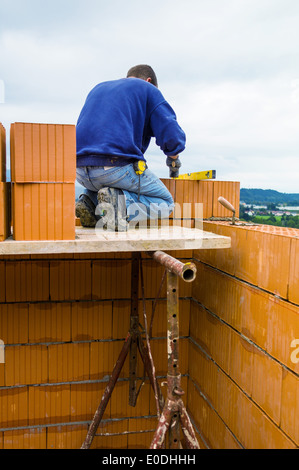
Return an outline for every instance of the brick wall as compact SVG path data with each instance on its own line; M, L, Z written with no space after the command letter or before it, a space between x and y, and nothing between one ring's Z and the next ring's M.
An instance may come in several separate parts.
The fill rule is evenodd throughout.
M193 252L199 274L193 284L190 323L190 335L189 368L188 405L206 446L213 448L296 448L299 443L298 415L299 411L299 350L296 356L295 346L299 347L299 312L298 297L299 247L298 242L299 230L262 226L233 226L226 223L205 221L204 230L232 237L232 247L227 250L206 250Z
M4 257L0 258L0 336L5 345L5 363L0 365L0 448L80 448L86 436L87 426L99 404L106 385L129 329L131 282L131 253L106 255L40 256ZM129 359L128 357L108 405L98 432L114 434L113 436L95 437L91 448L148 448L157 425L155 399L147 378L142 388L135 408L128 405L129 381ZM165 283L156 310L153 325L152 352L160 384L165 379L167 368L166 333L166 286ZM181 358L182 385L187 391L188 371L188 344L191 285L180 281L181 339ZM163 268L145 255L142 262L145 286L146 310L149 323L153 306L162 278ZM143 367L139 356L137 370L138 386L142 383ZM143 324L142 295L139 285L140 310L139 315ZM161 389L166 396L166 386Z
M198 272L194 284L180 283L180 365L185 402L193 420L201 448L293 448L298 446L298 356L292 342L299 338L298 321L299 315L298 278L299 258L298 231L261 226L239 227L223 222L206 221L203 229L232 237L231 249L172 253L175 257L195 260ZM0 365L0 448L79 448L86 435L87 427L98 405L129 328L130 304L131 254L116 254L0 257L0 338L5 342L5 363ZM147 379L141 391L135 408L128 405L129 370L128 358L106 410L99 432L113 435L97 436L92 444L94 448L148 448L157 424L154 396ZM178 203L203 203L204 218L231 216L217 201L220 195L230 200L237 210L239 204L239 183L211 181L165 181ZM154 317L152 351L159 381L165 381L167 366L166 335L166 288L165 284ZM149 318L164 269L145 255L143 259L147 313ZM143 378L143 366L138 362L138 377ZM142 322L141 290L139 285L140 317Z

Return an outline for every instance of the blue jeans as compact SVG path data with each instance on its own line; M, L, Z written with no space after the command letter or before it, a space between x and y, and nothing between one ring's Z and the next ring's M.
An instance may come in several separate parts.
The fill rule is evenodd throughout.
M132 163L122 167L114 167L106 169L103 167L78 167L76 172L77 180L81 185L85 187L84 193L91 198L96 207L98 205L97 196L97 192L104 187L111 187L121 189L125 196L128 219L129 221L133 219L139 221L148 219L167 218L173 210L174 206L174 202L170 193L161 180L147 168L140 177L140 189L139 186L139 176L136 174ZM138 194L140 190L140 195L138 201Z

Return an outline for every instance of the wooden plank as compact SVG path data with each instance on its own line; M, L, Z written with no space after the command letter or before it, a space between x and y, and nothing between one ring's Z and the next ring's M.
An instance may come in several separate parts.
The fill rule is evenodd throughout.
M230 237L223 236L208 232L199 229L174 226L165 226L157 228L150 228L131 229L126 232L112 232L101 230L80 227L76 227L76 236L75 240L60 240L50 241L46 240L28 241L20 241L9 238L0 244L0 254L4 255L29 254L48 254L71 253L93 253L122 252L168 250L213 249L228 248L232 245Z

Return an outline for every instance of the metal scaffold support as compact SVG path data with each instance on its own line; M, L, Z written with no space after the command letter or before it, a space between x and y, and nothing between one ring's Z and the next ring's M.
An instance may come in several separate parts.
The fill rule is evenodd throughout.
M138 300L139 276L141 272L141 280L142 296L144 302L144 287L140 252L132 253L131 286L131 303L130 328L105 390L98 408L88 429L87 435L80 449L89 449L91 445L125 361L128 354L130 359L129 394L129 404L135 407L138 394L136 373L137 369L137 353L139 352L144 365L144 369L148 376L155 395L157 411L157 416L159 420L150 448L155 449L161 448L164 442L166 433L169 428L169 448L180 448L180 423L186 447L192 449L198 449L199 447L191 422L181 398L184 392L181 388L181 375L179 369L179 321L178 298L178 277L187 282L192 282L196 275L196 266L192 263L183 263L167 254L161 251L147 253L157 262L165 266L167 274L167 340L168 364L167 385L168 389L166 403L155 376L155 369L152 357L146 319L144 314L146 341L145 343L142 336L143 332L140 327L138 309Z
M169 449L177 449L181 448L180 429L180 424L183 433L185 446L190 449L200 449L199 445L191 422L181 397L184 393L181 387L181 375L179 367L179 308L178 281L179 277L190 283L195 279L196 273L196 266L192 263L188 263L184 264L177 260L162 252L155 252L151 256L167 268L167 346L168 362L167 385L167 398L156 430L150 448L153 449L161 449L165 439L167 431L169 430Z

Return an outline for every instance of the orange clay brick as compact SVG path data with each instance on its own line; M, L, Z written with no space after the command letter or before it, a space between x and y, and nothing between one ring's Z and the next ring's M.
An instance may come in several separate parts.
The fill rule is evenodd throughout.
M0 363L0 387L5 386L5 365L4 363ZM5 355L5 350L4 353ZM1 445L0 448L1 450Z
M29 303L29 343L67 342L71 340L71 303Z
M92 299L99 300L110 299L120 299L131 298L131 261L120 260L116 262L106 261L99 261L97 260L92 262Z
M46 124L24 123L13 123L11 126L11 181L19 183L32 182L75 182L76 176L76 150L75 129L75 125Z
M128 432L128 426L129 420L124 419L120 421L104 422L100 423L97 434L108 434L108 436L96 436L91 446L91 449L127 449L128 445L128 435L124 433Z
M190 332L191 336L206 352L250 397L279 425L281 397L281 383L282 369L281 365L268 356L239 334L215 318L201 307L193 303ZM264 380L266 376L268 380Z
M90 343L68 343L64 344L50 345L48 348L49 372L49 382L54 383L84 380L89 380L89 368L90 364L89 351Z
M5 261L0 261L0 276L1 280L0 287L0 302L5 302L6 284L5 268L6 266Z
M56 386L49 386L29 387L28 400L28 416L29 424L33 426L36 425L60 423L70 421L70 385L58 385Z
M106 342L92 342L90 346L90 380L98 380L102 379L106 376L111 374L112 371L123 344L123 341L117 342L110 341ZM123 373L119 376L122 377Z
M50 297L52 301L73 300L91 300L91 279L92 272L90 260L60 260L54 261L50 261Z
M206 353L209 356L223 369L228 373L229 369L231 337L232 333L231 329L226 325L214 316L212 315L200 305L195 302L191 302L190 325L190 337L195 340Z
M288 297L290 301L295 303L295 304L299 305L299 248L299 238L294 238L291 240L290 265L289 292Z
M29 261L6 261L5 266L5 298L6 302L17 302L40 301L45 301L49 300L49 262L41 261Z
M27 407L28 397L28 391L27 387L19 387L21 388L4 389L0 390L0 427L5 428L20 426L24 426L28 424L28 411Z
M5 380L6 386L29 384L35 384L46 383L48 378L48 366L47 347L42 345L34 345L30 346L7 346L5 349Z
M215 412L203 398L194 384L190 379L188 387L188 410L193 419L195 420L197 428L199 428L202 436L197 436L202 450L206 444L209 449L238 449L242 448L231 432L225 424ZM201 445L200 438L203 437L204 441Z
M71 329L72 341L87 341L102 339L112 339L112 306L112 302L98 302L78 302L72 303L71 313L72 313ZM113 339L116 339L114 335Z
M1 122L0 125L0 182L6 182L6 131Z
M175 180L175 202L180 206L175 209L175 217L195 217L196 213L196 204L202 204L202 218L210 218L213 214L213 182L209 181ZM189 203L190 208L187 207Z
M154 431L157 426L157 418L143 418L141 419L129 419L129 429L130 434L128 434L128 449L149 449L154 435ZM139 431L149 431L147 432L141 432Z
M299 307L289 303L249 285L201 264L197 262L197 276L194 282L192 296L213 313L230 325L267 352L273 357L295 372L299 372L299 363L295 364L291 359L291 343L299 330Z
M87 427L84 425L66 425L68 426L51 427L47 428L47 449L80 449L82 444L85 439L87 431Z
M126 338L130 325L131 300L117 300L113 302L112 312L112 339L122 339Z
M166 187L172 196L174 201L175 201L175 180L169 178L169 179L164 178L160 180L162 181L162 182ZM169 218L172 219L173 217L173 213L172 211Z
M231 237L232 246L228 251L224 250L214 250L224 253L215 253L211 250L207 250L201 254L200 249L194 253L200 260L202 255L204 263L210 264L219 269L222 269L237 277L282 297L287 299L288 285L288 280L290 265L290 254L291 238L289 235L283 236L268 231L254 230L249 226L235 226L212 222L204 222L204 230L219 234L225 234Z
M75 237L75 183L41 183L23 184L13 183L12 188L13 233L14 240L73 240Z
M71 406L69 414L70 414L70 420L74 422L77 421L84 421L91 420L93 417L95 412L99 405L107 384L107 382L99 382L95 383L73 384L70 385L71 396L70 399ZM103 420L111 418L110 406L111 408L111 401L110 399L107 405L103 416Z
M282 404L281 403L282 380L283 370L281 365L256 347L252 347L253 360L252 365L252 398L254 402L258 404L271 419L278 425L280 424L280 416Z
M298 425L299 407L299 378L294 374L284 369L282 379L282 395L281 402L282 400L281 413L281 427L286 433L286 434L295 441L298 447L299 445L299 429Z
M196 366L198 371L197 378L201 392L206 397L220 417L231 431L243 447L250 449L272 449L295 448L294 444L268 417L230 378L210 360L209 360L192 344L192 351L193 363L197 362ZM191 377L194 377L194 371L190 371Z
M235 248L237 232L229 225L215 224L204 222L203 225L203 230L210 232L215 232L217 229L217 234L224 236L227 236L231 238L231 248L222 249L198 250L194 250L194 258L200 260L205 263L216 267L222 271L234 275L235 271ZM217 228L216 230L215 225Z
M129 381L119 382L115 387L111 396L111 416L114 418L121 418L128 417L130 413L129 409L130 407L128 403L129 401ZM149 401L146 408L147 412L143 415L149 415Z
M9 237L11 233L11 215L10 204L11 194L10 189L11 187L10 183L0 182L0 242L3 241Z
M252 345L238 334L233 331L231 334L231 343L230 347L228 343L224 344L222 348L230 348L230 362L229 374L245 393L251 396L252 390L252 375L253 353L254 349Z
M244 308L247 304L242 302L243 290L240 289L244 286L238 283L236 280L214 269L197 262L195 262L197 270L197 275L193 283L192 296L194 299L199 301L202 305L227 323L240 331L242 327L242 319L245 314L244 312Z
M4 304L0 304L0 337L4 342L5 345L9 344L13 344L28 343L28 304L24 303L15 303L11 304L8 303Z
M3 443L3 449L32 449L34 450L39 449L46 449L47 435L45 428L35 429L28 429L13 430L4 432Z
M240 182L233 182L219 181L215 180L213 186L213 217L232 217L232 212L222 206L218 201L219 196L223 197L231 203L235 209L235 213L236 217L239 217L240 188Z

